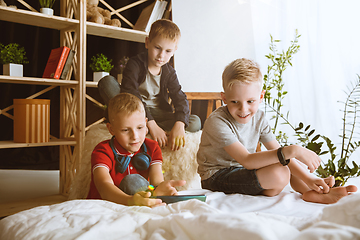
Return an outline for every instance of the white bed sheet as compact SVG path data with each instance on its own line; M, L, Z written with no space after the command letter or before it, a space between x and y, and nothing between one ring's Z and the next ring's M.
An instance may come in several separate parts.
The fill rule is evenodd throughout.
M80 239L179 239L183 240L190 239L307 239L360 239L360 194L356 193L342 199L336 204L328 205L304 202L298 193L286 191L275 197L249 196L238 194L227 195L223 193L199 189L183 191L180 194L198 194L205 193L207 197L206 203L196 200L192 200L170 204L166 206L154 208L132 206L128 207L101 200L74 200L48 206L38 207L15 214L0 220L0 239Z

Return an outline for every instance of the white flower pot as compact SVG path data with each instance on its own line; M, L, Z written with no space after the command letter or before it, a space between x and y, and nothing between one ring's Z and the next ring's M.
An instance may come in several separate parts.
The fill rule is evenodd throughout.
M93 81L96 82L97 82L102 78L110 74L107 72L94 72L93 75Z
M41 7L40 12L47 15L53 15L54 11L53 9L49 8L42 8Z
M16 77L23 77L23 66L22 64L18 64L11 63L7 64L4 64L3 67L3 75L11 76Z

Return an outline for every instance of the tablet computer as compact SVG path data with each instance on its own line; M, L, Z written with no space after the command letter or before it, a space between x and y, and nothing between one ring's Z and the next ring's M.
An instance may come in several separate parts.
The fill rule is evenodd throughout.
M150 198L158 198L162 200L164 202L168 204L177 202L182 201L193 199L197 199L204 202L206 201L206 196L204 195L174 195L172 196L153 196Z

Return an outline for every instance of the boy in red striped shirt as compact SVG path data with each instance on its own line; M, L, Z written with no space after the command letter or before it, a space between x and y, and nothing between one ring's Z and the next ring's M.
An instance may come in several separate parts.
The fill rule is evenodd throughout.
M162 172L162 155L160 147L156 141L146 138L148 131L146 124L147 120L145 113L144 107L140 99L133 95L128 93L121 93L110 100L108 108L109 120L107 127L109 131L113 136L112 139L104 141L98 144L93 151L91 159L92 169L92 177L88 199L102 199L125 205L139 205L153 207L165 204L160 199L150 198L152 192L146 191L149 184L157 187L152 191L154 195L177 195L175 187L184 185L186 181L182 180L175 181L173 180L165 181Z

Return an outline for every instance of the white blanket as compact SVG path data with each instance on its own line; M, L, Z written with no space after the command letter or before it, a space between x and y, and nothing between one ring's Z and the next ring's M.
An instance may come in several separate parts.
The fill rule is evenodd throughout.
M238 194L227 195L219 192L213 192L206 190L186 190L180 194L206 194L208 199L205 203L198 200L189 200L155 208L141 207L128 207L101 200L74 200L48 206L38 207L15 214L0 220L0 239L4 240L9 239L37 239L87 239L179 239L183 240L190 239L304 239L360 239L360 194L356 193L342 199L336 204L328 205L309 203L302 200L300 194L286 191L275 197L249 196Z

